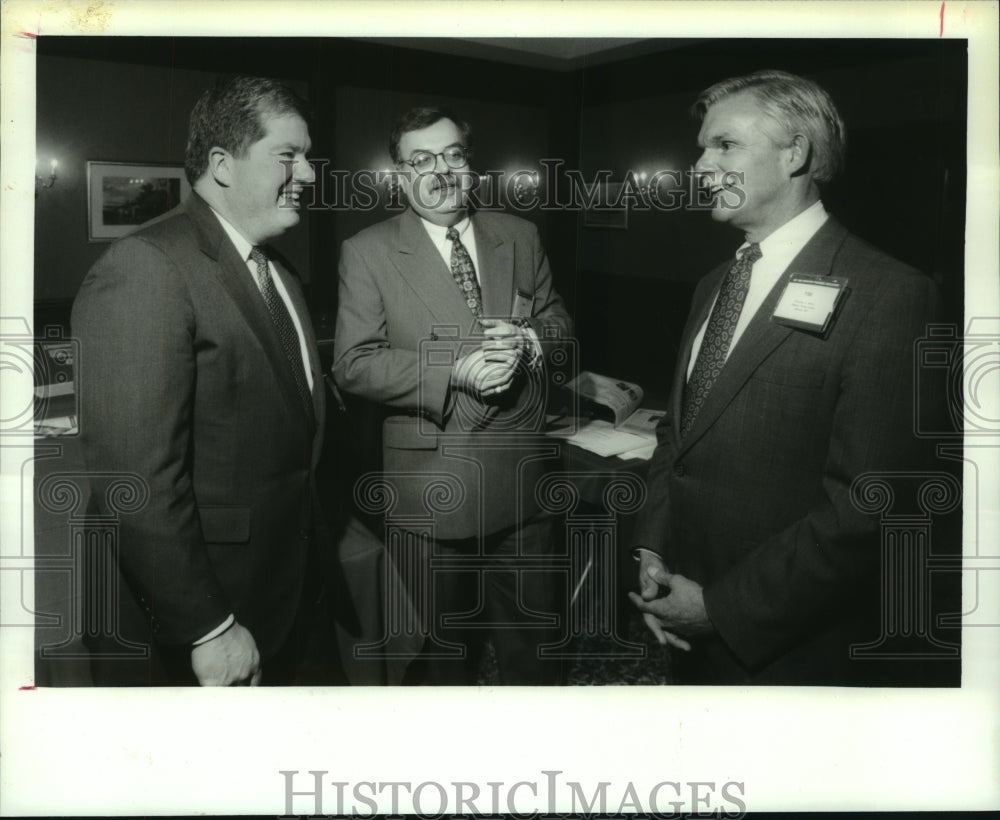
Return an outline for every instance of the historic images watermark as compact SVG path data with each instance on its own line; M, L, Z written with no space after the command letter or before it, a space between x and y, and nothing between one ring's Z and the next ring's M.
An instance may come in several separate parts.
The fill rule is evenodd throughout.
M39 338L32 334L29 321L23 317L0 317L0 368L10 380L23 379L34 387L33 392L6 391L0 411L0 434L4 437L32 437L36 435L38 424L49 416L57 400L63 399L60 411L75 417L76 403L72 390L74 374L79 362L79 342L75 338L64 337L59 327L45 328ZM26 399L22 404L19 400L22 396Z
M386 437L405 452L425 448L438 449L449 468L431 473L402 467L363 474L354 485L354 504L359 510L384 522L384 542L389 558L377 597L384 602L383 634L376 641L359 641L348 649L357 661L423 657L466 658L469 646L446 638L444 627L461 623L468 629L524 628L525 624L554 629L559 634L538 648L540 658L570 662L591 659L633 659L646 657L646 646L626 640L619 616L620 517L637 511L647 498L646 482L632 471L567 470L563 441L545 436L546 409L559 404L558 389L578 374L579 352L576 340L544 335L537 340L545 367L534 367L522 359L517 366L517 378L523 380L519 403L502 410L461 393L454 397L451 412L456 424L444 430L425 418ZM489 504L503 504L523 511L525 518L540 512L560 522L561 541L550 554L536 554L520 549L513 555L495 556L480 552L467 556L445 555L433 549L442 519L473 506L479 521L488 521ZM435 587L450 573L463 572L467 584L483 589L493 573L515 573L520 587L531 578L545 577L554 587L566 590L559 611L535 612L516 600L516 622L498 624L447 612L442 624L433 620ZM449 371L459 357L483 344L482 336L465 336L457 326L438 326L418 347L421 386L438 370ZM516 482L496 474L492 462L497 449L516 456L503 467L516 473ZM573 405L568 415L576 420L578 410Z
M579 169L566 169L563 159L544 158L538 161L540 168L508 170L428 172L442 180L454 180L463 189L469 206L479 211L586 211L653 210L663 212L686 210L739 209L747 199L744 190L745 176L742 171L723 171L717 175L692 169L659 169L651 173L629 170L619 178L609 169L598 170L589 180ZM317 181L302 188L300 203L308 210L369 212L381 209L391 212L405 210L401 182L412 181L414 174L411 170L383 169L363 169L353 170L329 168L329 159L310 159ZM449 185L427 186L408 185L406 195L425 209L434 210L455 194Z
M77 468L35 474L33 483L26 470L20 476L21 499L32 498L36 518L65 522L67 539L65 551L28 555L25 549L26 533L22 527L20 543L4 544L0 559L6 590L17 590L16 604L5 608L3 627L36 627L38 657L46 659L83 659L91 656L80 642L89 636L108 635L117 646L108 657L147 658L148 646L125 641L119 634L120 593L117 566L118 533L121 517L139 512L149 501L149 485L142 477L131 473L97 473ZM80 420L78 399L74 387L86 373L79 339L65 336L58 326L44 328L37 338L29 332L28 320L4 317L0 334L0 367L11 375L30 380L35 389L24 393L25 402L6 404L0 422L5 448L15 446L32 448L35 464L62 456L65 438L75 438ZM36 573L48 573L62 578L70 605L63 611L46 611L25 600L24 591L33 585ZM108 515L101 517L88 512L87 499L97 491L103 494ZM18 585L10 582L19 576Z
M959 627L998 625L982 598L982 574L1000 567L996 547L979 539L982 494L977 482L980 462L996 456L1000 420L983 395L1000 376L1000 319L975 318L963 334L954 325L932 325L914 347L914 430L935 443L941 464L965 462L976 468L966 473L966 487L946 470L918 473L864 474L853 481L852 498L859 509L881 517L883 633L873 642L852 648L855 659L873 661L920 657L954 657L959 651ZM60 572L74 605L69 613L38 612L26 604L5 608L5 627L35 625L39 657L54 659L87 657L79 639L98 632L119 638L118 656L144 658L148 650L118 636L117 536L120 517L136 513L148 500L148 487L139 475L94 475L78 471L52 473L33 484L24 479L20 490L44 515L65 517L67 540L64 553L30 556L15 544L5 545L0 564L6 581L16 576L23 588L37 571ZM619 472L596 476L604 486L596 503L582 499L580 485L596 477L554 468L531 489L534 504L565 521L563 549L542 568L532 556L520 556L524 565L465 567L480 574L498 571L555 572L572 592L563 611L548 613L546 622L559 624L563 638L541 650L555 658L586 659L585 639L599 639L601 657L632 658L645 656L645 647L624 640L617 612L619 519L645 503L647 487L639 476ZM392 653L400 636L414 639L407 646L438 642L437 625L421 613L430 612L435 574L449 569L444 558L432 557L419 579L404 578L393 572L373 581L384 601L406 603L386 612L382 639L352 647L356 658L378 659ZM379 473L363 477L354 494L359 508L385 516L387 548L397 566L416 566L392 553L404 550L413 522L401 519L394 507L394 481L407 480L426 483L425 502L433 508L450 507L466 497L470 487L455 486L454 476L395 476ZM86 378L85 353L72 338L33 339L23 323L7 322L0 344L5 369L17 369L39 382L64 383L66 363L71 362L77 379ZM61 445L58 438L26 439L51 408L51 394L44 392L26 407L7 405L2 421L6 447L33 446L37 459ZM932 538L935 520L956 510L964 498L973 502L973 518L961 550L943 550ZM965 612L942 613L932 604L934 576L963 571ZM512 447L526 427L535 437L541 434L542 415L512 415L510 429L500 426L491 446ZM579 360L575 340L543 339L541 343L555 348L547 355L567 368L560 378L572 376ZM445 348L457 350L462 343L444 334L421 348L424 367L450 366L440 355ZM94 518L83 506L85 495L96 483L106 496L114 519ZM534 379L535 405L545 405L550 384L528 369L523 376ZM929 412L925 398L948 396L947 414ZM481 487L477 497L487 501L490 487ZM914 505L894 506L912 495ZM455 451L459 461L471 454Z
M422 818L501 816L532 818L540 816L585 817L628 814L652 818L676 818L690 814L738 819L747 813L745 783L740 781L660 781L650 785L638 783L613 784L609 781L587 783L561 778L562 770L542 770L535 779L510 782L501 780L482 783L470 781L345 781L328 778L328 770L281 770L284 802L283 817L310 816L352 816L361 817L413 815Z

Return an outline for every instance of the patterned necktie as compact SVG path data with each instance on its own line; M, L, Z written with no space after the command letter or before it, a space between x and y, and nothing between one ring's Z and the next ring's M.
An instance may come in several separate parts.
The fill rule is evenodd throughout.
M473 262L467 250L461 241L458 232L455 227L449 227L446 233L446 238L452 242L451 263L451 272L469 308L476 318L482 318L482 299L480 286L477 279Z
M753 265L762 255L759 244L753 243L741 253L726 275L709 319L699 352L684 392L682 411L681 436L686 435L725 363L733 337L748 290Z
M301 397L310 418L313 419L313 408L311 396L306 378L299 338L285 302L277 291L271 275L267 258L259 247L254 247L251 251L250 257L256 263L258 280L261 292L273 321Z

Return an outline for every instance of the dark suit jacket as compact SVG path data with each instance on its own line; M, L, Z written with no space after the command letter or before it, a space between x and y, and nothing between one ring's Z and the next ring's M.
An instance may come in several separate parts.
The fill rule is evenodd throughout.
M314 425L302 402L269 313L250 272L206 203L194 194L182 206L110 247L88 274L73 305L72 326L81 346L78 380L81 437L88 471L94 472L92 510L108 513L107 473L135 473L148 487L148 501L140 511L121 515L118 535L121 578L121 628L131 637L150 638L163 647L188 645L220 624L230 612L253 634L264 662L287 639L298 608L314 514L313 473L321 439L324 414L323 381L306 304L296 279L276 265L307 337L313 381Z
M494 532L521 522L537 511L533 484L546 468L537 432L543 423L545 391L544 370L523 374L514 389L488 404L448 388L454 359L482 340L482 330L465 303L448 268L416 214L409 211L364 230L343 244L340 266L339 307L334 356L334 377L343 390L389 408L383 427L383 468L399 499L389 512L397 518L432 514L438 538L465 538ZM484 212L472 215L485 316L511 319L516 290L531 294L530 324L551 353L554 338L568 339L572 322L552 284L551 271L534 225L511 215ZM437 482L444 490L435 494L431 485Z
M661 552L669 568L703 584L706 608L717 633L689 656L676 652L682 680L713 683L859 683L873 667L847 659L850 643L875 638L880 554L879 520L853 506L849 492L852 481L867 471L911 469L921 464L921 447L914 435L914 346L937 313L936 287L927 278L853 236L831 218L789 266L732 351L687 436L681 440L677 424L693 339L706 317L730 262L700 281L682 338L670 409L658 428L658 445L650 467L650 496L638 525L635 542ZM827 338L777 324L771 318L785 284L793 272L848 278L849 292Z

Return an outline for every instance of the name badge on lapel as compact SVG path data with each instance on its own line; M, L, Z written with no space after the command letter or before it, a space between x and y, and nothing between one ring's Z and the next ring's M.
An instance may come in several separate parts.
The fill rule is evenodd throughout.
M832 320L841 301L847 291L848 280L844 278L827 277L804 274L793 274L787 284L772 317L774 321L780 324L825 335L831 326Z
M533 295L517 290L514 297L511 316L514 318L530 318L532 315L533 303L534 299Z

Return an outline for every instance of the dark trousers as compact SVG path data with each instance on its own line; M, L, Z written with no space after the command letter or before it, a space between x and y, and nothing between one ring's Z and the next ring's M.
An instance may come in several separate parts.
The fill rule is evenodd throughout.
M325 595L317 600L311 596L300 608L295 625L289 638L274 657L262 661L262 671L261 686L339 686L347 683L340 660L333 628L333 618Z
M539 515L520 525L485 536L481 545L478 538L436 541L431 547L434 555L430 607L433 639L426 642L421 656L411 664L403 683L430 685L475 685L485 643L488 639L494 648L501 685L556 685L564 682L563 661L543 658L538 651L542 645L557 643L565 628L565 577L553 565L555 526L551 516Z

